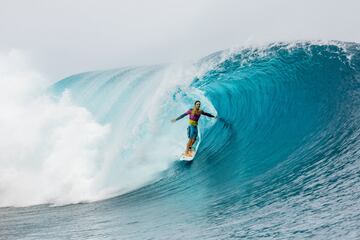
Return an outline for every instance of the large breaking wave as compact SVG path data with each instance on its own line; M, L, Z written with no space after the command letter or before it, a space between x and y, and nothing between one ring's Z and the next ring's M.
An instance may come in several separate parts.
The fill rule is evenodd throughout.
M222 51L210 55L193 64L122 68L114 70L89 72L71 76L52 85L47 95L31 96L31 100L11 101L12 108L2 120L2 140L0 189L1 195L0 206L20 206L44 203L63 204L99 200L119 195L126 202L138 202L153 199L157 202L155 206L166 205L174 196L174 202L190 207L193 214L208 209L207 214L215 223L230 227L239 224L250 227L255 223L270 223L273 228L287 224L287 228L295 227L285 219L298 219L299 208L306 215L313 211L319 211L311 227L331 226L333 217L342 215L335 224L341 223L344 207L349 215L354 214L359 203L360 175L360 111L360 48L358 44L333 42L327 43L295 43L278 43L265 46ZM172 124L170 120L187 110L197 98L201 101L204 109L220 116L220 120L202 118L200 125L203 140L192 166L177 162L186 142L186 120ZM268 209L264 216L256 209ZM8 97L3 106L10 109Z

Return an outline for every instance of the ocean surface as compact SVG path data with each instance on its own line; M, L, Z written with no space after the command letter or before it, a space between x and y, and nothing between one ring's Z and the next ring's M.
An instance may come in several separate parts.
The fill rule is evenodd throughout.
M266 239L360 239L360 44L335 42L305 42L275 43L263 46L230 49L213 53L194 63L125 67L117 69L89 72L72 75L50 86L40 95L33 95L21 104L23 113L22 132L9 143L12 151L3 149L0 174L0 239ZM187 120L183 119L175 123L169 121L192 107L195 100L201 100L203 110L218 116L217 120L202 115L199 124L202 140L192 164L177 160L185 148ZM16 120L11 114L7 123L17 129Z

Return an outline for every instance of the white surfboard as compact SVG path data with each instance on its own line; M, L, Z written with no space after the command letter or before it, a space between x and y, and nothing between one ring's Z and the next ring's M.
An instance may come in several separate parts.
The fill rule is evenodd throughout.
M193 151L191 155L185 155L184 153L180 156L180 160L183 161L192 161L196 154L196 151Z
M197 140L195 148L193 146L193 149L192 154L188 156L183 153L181 154L180 159L182 161L189 161L189 162L193 160L197 152L197 150L199 146L201 141L201 137L200 130L198 130L198 140Z

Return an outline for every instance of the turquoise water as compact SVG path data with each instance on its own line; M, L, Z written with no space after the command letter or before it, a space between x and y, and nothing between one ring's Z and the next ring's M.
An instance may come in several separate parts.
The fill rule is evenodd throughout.
M108 194L92 199L79 197L59 204L56 198L44 198L41 205L19 207L9 206L0 208L0 239L249 239L360 239L360 45L353 43L301 43L278 43L262 47L223 51L212 54L191 65L136 67L76 74L56 83L49 90L58 100L67 92L75 104L88 110L99 124L111 127L101 151L105 153L94 160L103 174L98 180L94 195L105 189ZM202 118L200 125L202 141L192 164L177 161L177 154L182 152L186 141L186 120L171 125L170 120L186 111L196 99L200 99L205 110L219 116L220 120Z

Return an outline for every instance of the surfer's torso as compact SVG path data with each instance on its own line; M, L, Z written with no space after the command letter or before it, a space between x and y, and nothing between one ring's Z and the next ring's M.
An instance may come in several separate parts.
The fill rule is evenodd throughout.
M203 112L202 110L190 109L185 113L189 115L189 124L193 126L197 126L198 125L198 121L200 117Z

